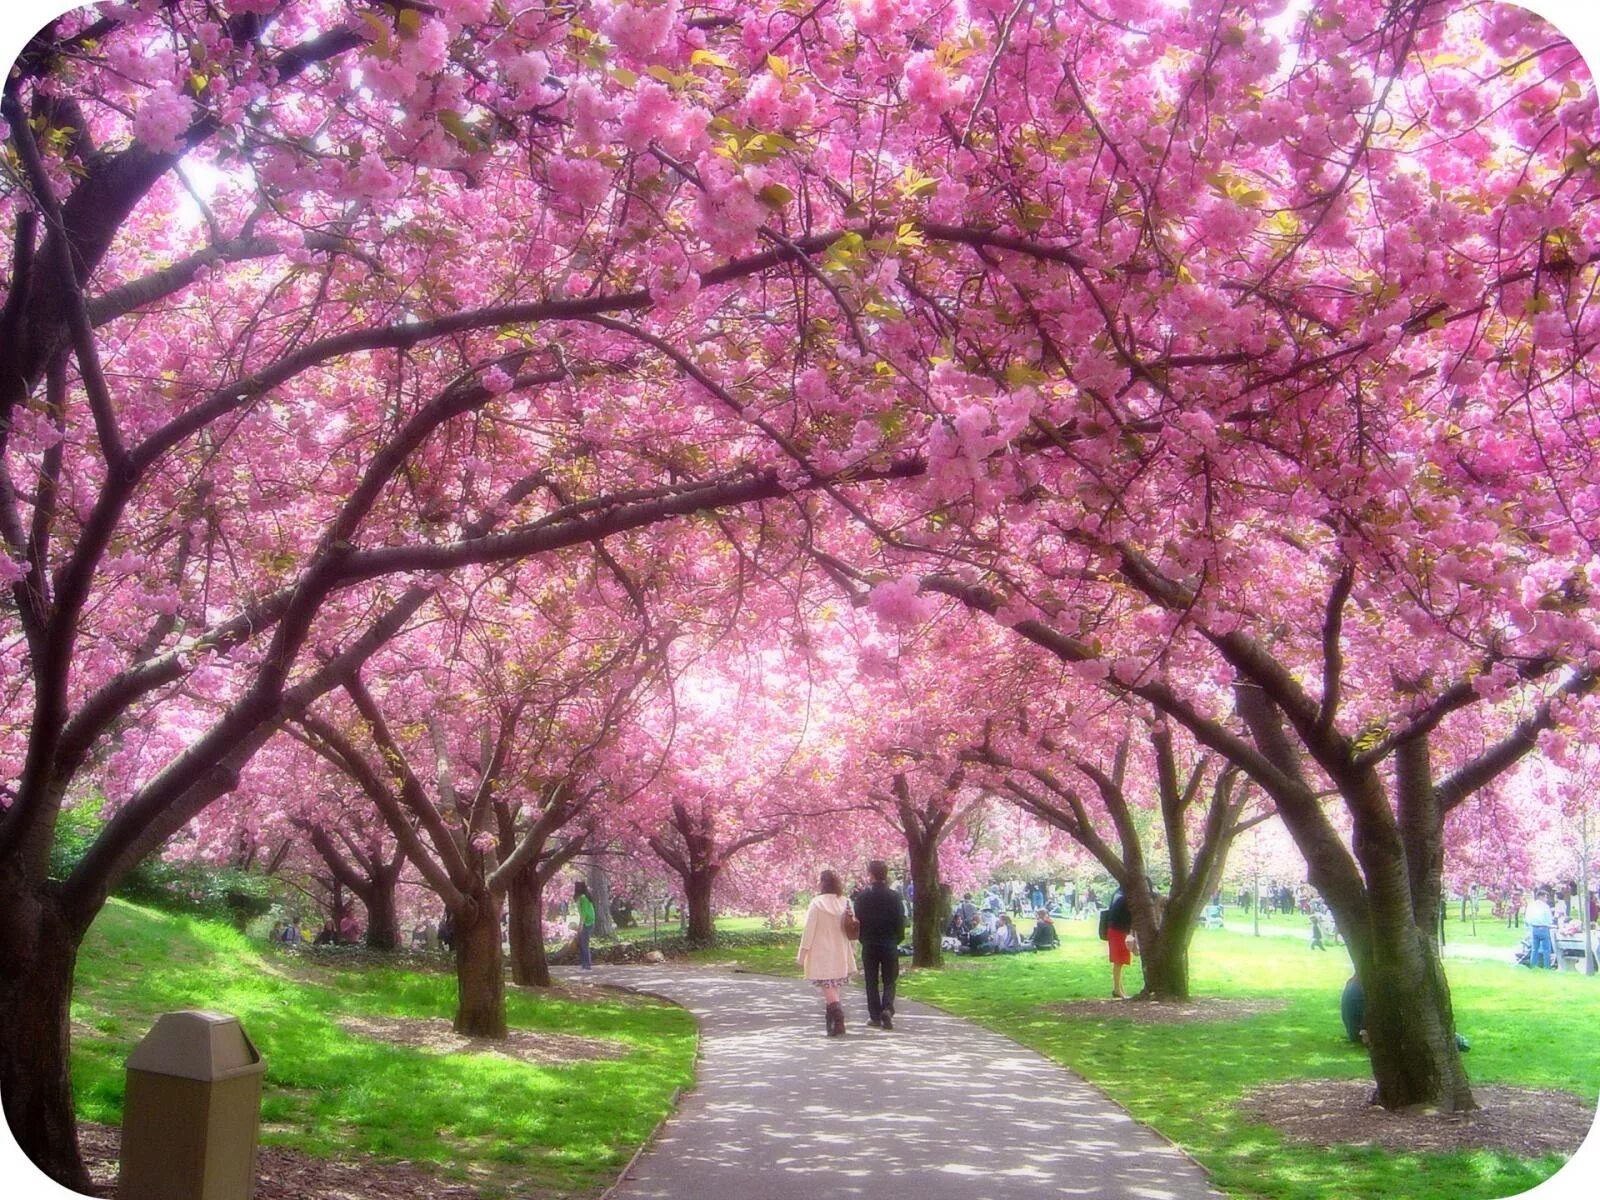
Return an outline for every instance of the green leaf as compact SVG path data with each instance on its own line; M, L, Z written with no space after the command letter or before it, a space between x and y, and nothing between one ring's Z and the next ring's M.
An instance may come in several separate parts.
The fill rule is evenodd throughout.
M793 198L794 194L786 185L774 182L766 185L756 195L761 202L774 209L781 209L788 205Z
M362 22L373 32L373 41L379 57L386 59L392 57L393 47L388 24L374 13L364 12L360 14Z
M466 122L460 114L452 110L442 110L439 114L439 123L445 130L462 148L470 153L476 153L485 149L485 144L479 136Z

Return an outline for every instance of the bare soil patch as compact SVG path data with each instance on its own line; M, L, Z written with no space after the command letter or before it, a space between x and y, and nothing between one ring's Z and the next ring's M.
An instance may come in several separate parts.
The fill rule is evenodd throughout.
M1236 1021L1284 1009L1288 1002L1278 999L1251 1000L1216 998L1203 998L1182 1002L1160 1002L1145 1000L1122 1000L1107 998L1054 1003L1041 1006L1044 1011L1075 1017L1122 1017L1140 1025Z
M336 1160L316 1158L285 1147L263 1145L258 1153L255 1197L259 1200L478 1200L477 1188L447 1183L423 1167L407 1162L382 1163L352 1154ZM104 1125L79 1123L79 1139L83 1156L95 1185L95 1195L113 1198L119 1166L120 1130Z
M1572 1155L1582 1143L1594 1119L1594 1109L1578 1097L1566 1092L1480 1085L1472 1087L1481 1109L1460 1115L1426 1111L1389 1112L1367 1102L1372 1090L1371 1081L1320 1079L1277 1084L1252 1092L1240 1104L1247 1118L1272 1126L1291 1140L1301 1143L1371 1145L1394 1151L1447 1152L1482 1149L1527 1157L1549 1154Z
M466 1037L455 1032L447 1019L343 1017L338 1021L342 1028L363 1037L438 1054L465 1053L490 1053L536 1065L556 1065L573 1062L621 1058L629 1052L627 1047L615 1042L567 1034L511 1029L506 1040Z

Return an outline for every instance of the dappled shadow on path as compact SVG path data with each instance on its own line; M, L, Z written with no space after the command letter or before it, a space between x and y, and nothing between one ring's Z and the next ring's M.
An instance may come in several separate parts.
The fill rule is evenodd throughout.
M935 1200L954 1198L1105 1197L1132 1200L1197 1200L1215 1195L1196 1164L1066 1070L998 1035L920 1005L901 1004L893 1033L868 1028L860 994L849 997L850 1032L843 1039L825 1037L820 1003L812 990L797 981L674 968L596 970L596 981L628 984L659 993L689 1007L702 1022L703 1050L698 1086L615 1193L618 1200L692 1196L706 1200L870 1195Z

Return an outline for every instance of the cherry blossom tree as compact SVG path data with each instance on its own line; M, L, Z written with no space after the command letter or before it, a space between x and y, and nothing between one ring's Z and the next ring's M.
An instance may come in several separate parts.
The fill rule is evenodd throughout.
M991 615L1095 680L1149 704L1245 772L1274 800L1349 942L1372 1007L1373 1067L1381 1103L1472 1107L1435 943L1444 817L1564 724L1595 685L1593 428L1585 420L1596 313L1587 300L1594 232L1593 85L1571 45L1525 12L1450 5L1342 6L1337 21L1303 13L1286 45L1258 6L1198 5L1180 14L1135 4L1065 31L1049 72L1072 102L1027 126L1006 165L971 150L969 133L1007 134L998 108L943 128L953 167L966 188L986 161L996 190L1014 200L1016 248L989 240L973 257L1004 266L1003 305L952 323L918 415L928 411L926 480L869 513L881 548L874 605L891 622L926 620L941 595ZM1504 720L1477 754L1447 752L1450 728L1491 706ZM1026 74L1039 24L988 60L984 75ZM1354 840L1347 846L1321 799L1330 789L1341 797ZM947 289L920 277L908 306L922 312ZM1118 97L1161 95L1160 119ZM931 65L958 91L967 73L936 58Z
M638 777L626 817L644 844L677 877L691 943L704 945L714 941L714 895L737 858L779 840L796 850L808 844L796 836L800 829L853 806L840 802L827 753L834 748L820 740L821 721L812 721L812 686L796 655L778 650L752 656L736 643L724 643L672 672L671 704L658 705L632 733L630 752ZM813 886L816 867L793 862L789 869L760 871L770 900L786 899L798 888Z
M312 709L295 721L307 744L363 790L404 852L438 893L451 919L458 985L457 1031L476 1036L505 1037L501 914L509 897L515 981L549 986L543 941L543 889L585 845L583 818L608 785L598 766L601 753L619 734L650 687L656 668L651 644L626 627L578 625L562 618L580 611L568 586L540 591L510 575L503 580L513 602L486 599L476 579L440 598L441 619L393 643L364 671L342 684L350 708L340 715Z
M1165 720L1115 711L1097 721L1072 720L1063 732L1042 728L1039 713L1023 714L1013 731L988 727L982 744L965 752L964 758L997 773L999 790L1026 812L1059 829L1081 845L1114 880L1128 901L1140 948L1144 984L1136 998L1183 1001L1189 998L1188 949L1201 912L1220 884L1234 838L1273 815L1271 809L1251 811L1248 789L1240 785L1239 768L1193 752L1181 756L1174 731ZM1158 896L1152 858L1160 843L1165 847L1165 895ZM1149 835L1143 827L1147 813L1160 819ZM1089 746L1113 747L1096 754Z

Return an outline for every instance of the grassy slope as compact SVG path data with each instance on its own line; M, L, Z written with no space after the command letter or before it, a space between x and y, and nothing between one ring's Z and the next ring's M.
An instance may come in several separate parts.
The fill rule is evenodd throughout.
M1108 995L1109 972L1103 949L1089 922L1060 922L1063 950L1043 954L955 961L942 972L908 972L901 992L1001 1031L1075 1070L1194 1155L1231 1196L1314 1200L1464 1200L1508 1196L1534 1186L1562 1165L1555 1155L1531 1160L1484 1152L1448 1155L1393 1154L1359 1147L1324 1148L1289 1145L1268 1127L1243 1122L1233 1102L1263 1084L1301 1078L1366 1078L1366 1056L1344 1040L1337 1002L1350 965L1341 951L1313 952L1298 940L1250 936L1248 931L1199 931L1194 945L1192 989L1197 996L1278 997L1288 1004L1283 1011L1242 1021L1143 1026L1118 1018L1075 1018L1048 1011L1041 1005ZM1600 1084L1600 981L1571 974L1535 973L1494 962L1447 961L1459 1027L1473 1042L1467 1063L1473 1081L1568 1090L1595 1104ZM794 973L792 949L708 951L707 958L776 973Z
M236 1014L269 1063L263 1107L263 1139L328 1157L356 1150L382 1157L437 1162L446 1174L481 1183L487 1192L586 1194L604 1188L668 1109L672 1091L692 1082L696 1037L692 1017L675 1008L602 992L594 1001L511 992L507 1005L511 1025L615 1040L630 1047L625 1058L544 1068L480 1054L436 1055L353 1036L334 1023L341 1014L448 1018L454 1006L454 977L362 968L306 972L302 956L266 952L229 928L112 902L92 929L80 961L74 1004L73 1072L80 1117L116 1124L121 1118L124 1059L158 1012L197 1006Z

